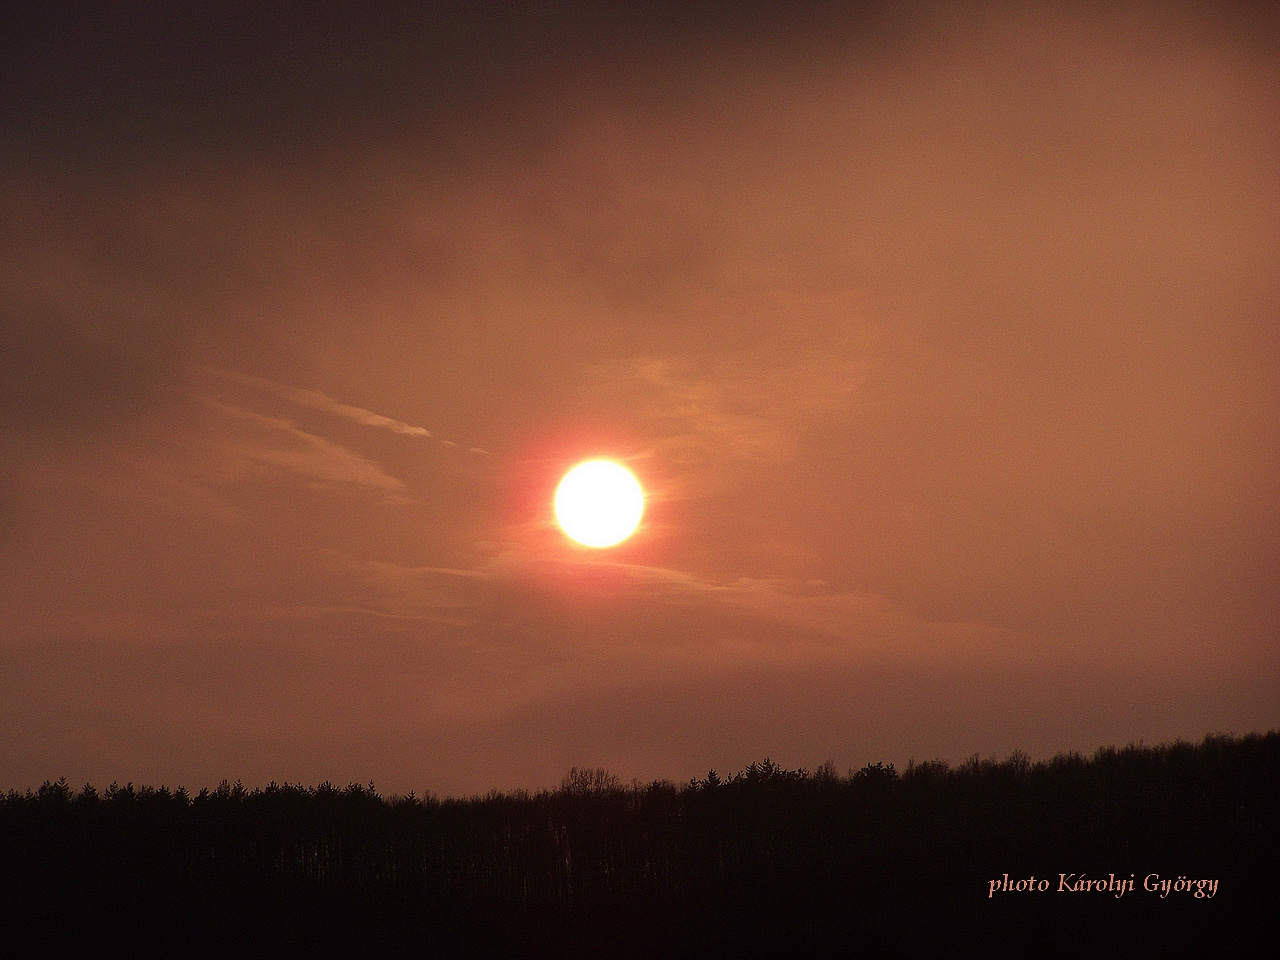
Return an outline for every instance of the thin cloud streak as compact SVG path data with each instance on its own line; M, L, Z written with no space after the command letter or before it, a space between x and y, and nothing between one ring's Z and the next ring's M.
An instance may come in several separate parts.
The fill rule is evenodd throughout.
M337 485L344 488L361 487L383 492L385 502L408 503L404 496L408 489L403 482L387 473L376 463L338 444L302 430L287 419L270 417L242 408L207 399L206 405L229 416L262 428L284 434L298 442L301 448L283 446L244 440L227 440L220 447L224 454L276 468L310 478L314 482Z
M458 443L443 438L423 427L414 425L336 400L320 391L292 386L250 375L213 367L203 367L204 371L221 378L269 392L297 406L332 414L364 426L387 430L402 435L434 440L446 446L457 447ZM469 447L468 452L491 456L489 452L477 447Z

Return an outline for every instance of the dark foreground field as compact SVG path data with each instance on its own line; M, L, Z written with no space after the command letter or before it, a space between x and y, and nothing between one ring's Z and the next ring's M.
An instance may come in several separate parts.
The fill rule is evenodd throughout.
M623 787L602 771L571 771L560 791L454 800L379 797L370 787L223 787L198 794L131 786L75 792L58 783L0 798L0 956L465 956L622 958L772 956L1266 956L1280 932L1280 731L1240 738L1208 737L1202 743L1101 750L1091 759L1069 754L1036 764L1016 755L1005 762L925 763L901 772L876 764L843 778L830 770L788 772L765 760L730 778Z

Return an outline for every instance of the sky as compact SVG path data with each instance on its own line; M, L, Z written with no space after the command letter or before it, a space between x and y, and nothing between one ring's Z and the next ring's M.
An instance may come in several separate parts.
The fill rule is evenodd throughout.
M723 4L336 5L265 13L261 4L88 6L8 14L0 76L0 697L0 790L65 776L71 783L374 782L381 791L458 795L555 786L570 766L607 768L627 782L731 772L766 756L789 768L1058 752L1280 727L1280 16L1268 4L962 3L760 4ZM565 470L589 457L611 457L634 471L649 497L636 535L607 551L573 545L553 522L552 495Z

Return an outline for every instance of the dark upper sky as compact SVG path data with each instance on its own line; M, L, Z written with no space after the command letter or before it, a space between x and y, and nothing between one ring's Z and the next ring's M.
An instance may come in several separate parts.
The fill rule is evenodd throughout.
M1075 749L1280 726L1280 19L1266 6L1207 4L647 4L625 12L569 3L262 11L262 5L156 5L8 15L0 84L0 789L64 775L74 782L375 781L385 789L454 792L553 784L571 764L608 767L623 776L684 778L770 756L789 766ZM561 473L593 454L626 461L651 495L638 535L609 552L574 548L553 525L549 503Z

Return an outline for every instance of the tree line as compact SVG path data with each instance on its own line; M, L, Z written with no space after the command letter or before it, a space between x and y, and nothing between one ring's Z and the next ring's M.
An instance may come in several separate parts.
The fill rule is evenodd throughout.
M927 956L954 946L960 934L984 942L990 955L1076 955L1082 949L1198 944L1216 953L1226 938L1271 926L1280 890L1274 871L1280 849L1280 731L1241 737L1209 736L1197 744L1133 745L1033 762L1020 751L1001 761L974 756L961 763L873 763L841 775L832 764L790 771L765 758L731 775L625 785L606 770L572 768L557 790L497 792L469 798L382 796L373 785L228 784L198 791L118 784L74 790L63 780L0 796L0 891L7 931L58 932L89 953L146 940L209 955L268 953L304 942L319 952L346 943L359 953L375 947L415 955L692 956L710 950L823 956L833 943L871 955ZM1155 896L1081 898L1060 892L1060 875L1142 877L1217 878L1220 892L1210 901L1174 902ZM991 895L991 880L1051 880L1045 893Z

